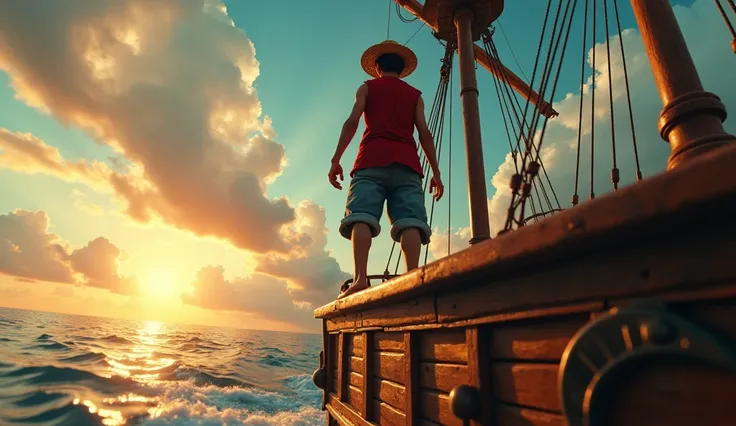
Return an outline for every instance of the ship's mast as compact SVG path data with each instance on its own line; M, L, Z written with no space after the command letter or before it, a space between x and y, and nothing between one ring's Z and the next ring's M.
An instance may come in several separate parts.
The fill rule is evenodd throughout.
M464 126L470 210L471 237L470 244L474 244L490 238L490 230L487 203L487 195L481 134L477 81L475 72L476 48L474 41L480 39L481 34L503 10L503 0L427 0L423 6L413 0L395 0L400 4L422 19L435 30L435 36L457 47L459 64L463 119ZM539 95L535 95L532 101L538 99ZM483 58L489 59L483 51Z
M482 66L496 78L507 83L518 93L535 105L539 104L539 112L547 118L551 118L559 114L553 109L551 104L540 98L539 94L535 91L519 77L495 59L488 56L481 46L472 43L472 48L470 55ZM431 0L427 0L424 5L420 4L417 0L393 0L399 5L425 23L428 27L434 31L439 31L438 26L436 8L437 1ZM482 3L490 3L486 1Z
M631 0L632 6L660 95L664 107L660 115L659 126L661 137L670 143L671 153L667 166L668 170L688 163L698 157L717 148L736 142L736 137L725 132L722 123L726 117L726 109L717 96L704 90L672 9L668 0Z

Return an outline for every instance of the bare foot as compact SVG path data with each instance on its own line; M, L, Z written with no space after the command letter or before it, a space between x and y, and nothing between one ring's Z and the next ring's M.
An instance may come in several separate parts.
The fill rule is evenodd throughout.
M346 290L342 292L338 295L337 299L340 299L356 293L369 287L366 279L360 280L355 282Z

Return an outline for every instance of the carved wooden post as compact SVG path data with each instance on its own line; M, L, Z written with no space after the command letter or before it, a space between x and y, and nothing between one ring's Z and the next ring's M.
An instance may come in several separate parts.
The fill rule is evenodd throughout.
M726 109L717 96L704 90L672 9L668 0L630 0L642 37L664 108L660 114L659 127L662 138L670 143L671 151L667 166L668 170L687 163L705 153L734 142L736 138L725 132L722 123L726 117Z
M482 147L477 84L472 34L473 12L468 9L461 9L455 13L454 21L457 31L458 56L460 75L461 92L467 163L467 168L470 208L471 237L470 245L490 238L489 219L487 205L487 195Z

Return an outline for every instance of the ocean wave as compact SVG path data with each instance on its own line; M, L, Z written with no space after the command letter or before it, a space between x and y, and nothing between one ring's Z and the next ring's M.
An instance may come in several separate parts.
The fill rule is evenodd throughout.
M59 362L70 363L105 363L106 356L102 353L91 352L87 352L82 354L59 358Z
M59 342L49 341L51 343L43 343L31 346L25 349L36 349L54 351L69 351L71 348L68 346Z
M288 334L219 329L204 333L200 327L176 326L151 326L144 323L9 310L0 308L0 323L19 330L6 329L0 345L0 426L41 425L47 426L150 425L324 425L324 413L320 408L321 391L314 386L309 373L315 368L320 345L319 337L307 337ZM39 323L47 327L42 334L36 329Z
M302 425L320 425L324 423L324 413L318 408L319 393L309 390L303 394L292 392L274 392L253 388L241 388L237 387L223 388L212 386L197 386L188 381L165 386L158 405L149 411L152 417L142 423L147 426L180 425ZM286 382L297 386L291 390L301 389L306 380L312 380L307 374L287 378ZM312 385L313 390L319 390Z

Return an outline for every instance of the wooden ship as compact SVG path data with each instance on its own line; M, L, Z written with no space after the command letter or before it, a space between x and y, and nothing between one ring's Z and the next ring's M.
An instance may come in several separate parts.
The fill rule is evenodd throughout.
M424 22L447 47L439 84L447 92L448 70L456 51L459 65L472 232L470 247L402 275L376 275L383 283L314 310L323 325L323 348L313 380L322 391L328 425L496 425L500 426L697 425L736 425L736 196L736 138L723 130L726 109L716 95L704 90L668 0L630 0L663 105L658 124L662 139L672 147L665 172L638 181L602 196L578 203L577 191L570 208L540 211L531 214L535 187L543 184L539 152L543 138L534 138L540 123L557 114L545 100L553 98L554 59L543 67L549 74L536 91L499 63L489 29L505 8L503 0L395 0L402 7ZM526 137L517 153L521 164L510 185L513 197L504 231L491 239L488 217L475 66L476 60L493 74L500 90L513 90L525 97L532 113L525 113L517 133ZM598 0L560 0L554 29L566 45L574 11L585 6L586 25L596 25L586 18ZM597 13L619 13L614 0L603 2ZM614 167L611 177L616 188L619 170ZM549 26L555 14L553 3Z

